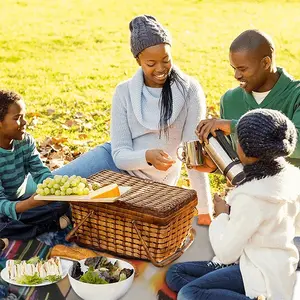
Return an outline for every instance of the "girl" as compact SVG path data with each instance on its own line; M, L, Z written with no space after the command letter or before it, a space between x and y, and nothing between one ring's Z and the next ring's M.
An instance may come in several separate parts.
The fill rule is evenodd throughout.
M295 283L297 263L299 259L298 252L293 242L296 231L300 226L300 205L299 200L300 190L299 186L300 170L286 162L285 157L291 155L295 148L297 139L297 131L292 122L279 111L264 109L256 109L245 114L237 124L237 135L238 139L237 148L238 156L243 164L246 177L246 181L228 194L227 203L217 196L214 201L216 217L212 222L209 229L210 240L216 256L211 262L189 262L173 265L169 270L166 277L167 284L173 290L179 292L177 300L218 299L252 299L260 296L259 299L278 300L292 300L293 288Z
M180 175L181 164L176 155L177 148L185 141L196 140L195 128L201 119L205 118L206 112L206 106L204 93L198 82L180 71L173 63L171 53L171 36L153 16L142 15L133 19L129 25L131 34L130 41L132 54L140 67L133 77L117 86L113 99L111 117L111 142L97 147L69 164L58 170L53 174L68 175L78 175L87 177L102 170L107 169L157 181L171 185L176 185ZM188 174L192 187L196 189L199 201L198 210L201 215L200 222L205 225L210 223L210 202L209 184L207 175L193 170L188 170Z

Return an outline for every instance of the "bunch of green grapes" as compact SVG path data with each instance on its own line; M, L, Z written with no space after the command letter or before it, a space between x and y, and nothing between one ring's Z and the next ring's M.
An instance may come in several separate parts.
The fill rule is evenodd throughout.
M88 195L90 190L88 183L86 178L83 178L79 176L74 175L70 177L66 175L63 176L59 175L55 175L54 178L46 178L42 183L37 185L37 194L44 196L53 195L58 196L81 195Z

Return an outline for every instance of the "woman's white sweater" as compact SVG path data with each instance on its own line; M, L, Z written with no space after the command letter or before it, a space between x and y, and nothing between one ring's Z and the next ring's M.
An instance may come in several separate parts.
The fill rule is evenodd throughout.
M227 201L231 208L230 215L220 214L211 224L209 230L211 243L217 259L224 264L234 263L239 260L242 275L247 296L251 298L263 295L269 300L291 300L296 277L296 270L299 257L297 249L293 242L295 234L299 234L300 224L300 170L289 164L284 170L274 176L248 182L238 187L229 194Z
M173 99L173 112L169 122L169 135L168 139L163 133L159 138L159 125L157 121L160 113L158 104L150 112L149 104L144 103L146 95L143 93L144 85L144 81L142 69L139 69L135 75L129 80L118 85L113 98L111 118L111 135L112 153L115 164L120 169L126 170L130 174L141 178L145 178L175 186L180 176L181 164L176 155L177 149L183 142L197 139L195 132L196 127L201 119L205 118L206 114L206 105L204 93L199 83L192 78L180 72L180 76L185 80L186 93L183 95L181 86L175 83L171 86ZM191 186L197 191L198 199L198 209L200 213L207 213L211 208L211 200L208 175L194 170L188 170L188 175L191 182ZM150 149L161 149L168 153L176 162L173 166L166 171L160 171L148 165L145 156L146 151Z

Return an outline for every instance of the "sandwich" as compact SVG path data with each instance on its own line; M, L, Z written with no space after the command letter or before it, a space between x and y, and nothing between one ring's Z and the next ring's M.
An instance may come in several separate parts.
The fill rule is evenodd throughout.
M19 283L31 285L34 284L39 284L48 281L54 282L62 278L62 274L63 275L61 262L59 257L54 257L48 260L42 260L37 257L34 257L28 260L7 260L6 265L8 277L9 279L14 280Z

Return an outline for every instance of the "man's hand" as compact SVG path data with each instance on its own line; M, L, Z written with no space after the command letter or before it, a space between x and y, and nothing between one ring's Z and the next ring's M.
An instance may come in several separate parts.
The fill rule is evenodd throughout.
M230 208L230 207L226 202L226 201L221 198L218 194L215 194L214 197L213 201L214 207L214 215L216 218L219 214L224 213L229 214Z
M21 201L16 204L16 211L17 213L21 213L36 207L43 206L50 204L50 203L54 201L35 200L34 201L34 196L37 194L35 194L30 197L30 198Z
M166 171L167 170L176 162L169 154L164 151L160 149L152 149L146 151L146 161L151 164L157 169L162 171Z
M229 135L231 132L231 120L218 119L214 118L212 119L206 119L201 121L198 125L196 129L196 134L198 137L201 143L208 143L208 135L211 133L215 138L216 134L216 130L222 130L225 135Z

